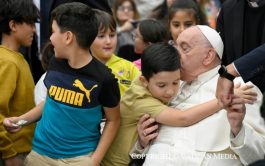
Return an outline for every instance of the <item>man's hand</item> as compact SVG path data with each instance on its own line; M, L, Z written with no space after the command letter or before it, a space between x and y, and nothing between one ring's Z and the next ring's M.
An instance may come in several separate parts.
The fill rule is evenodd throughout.
M16 156L5 160L5 166L23 166L23 162L22 159L21 159Z
M157 132L158 126L158 125L155 121L155 119L150 117L150 115L146 114L140 118L140 119L137 125L137 129L139 137L138 138L141 145L144 148L154 139L158 136L158 130Z
M220 105L225 108L229 106L232 100L233 93L234 87L234 83L231 81L225 78L221 77L219 77L218 80L216 91L216 96L218 100Z
M246 110L245 106L244 101L243 99L237 96L233 96L231 102L230 106L226 108L227 112L228 121L229 121L232 133L235 135L233 136L237 136L237 135L241 129L243 125L243 121L245 116Z

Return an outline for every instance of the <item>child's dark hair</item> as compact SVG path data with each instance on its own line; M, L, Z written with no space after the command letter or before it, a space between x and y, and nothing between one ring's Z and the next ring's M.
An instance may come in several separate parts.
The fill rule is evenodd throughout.
M143 40L144 42L149 43L147 42L154 43L163 42L168 41L168 31L165 25L161 22L154 19L145 19L147 20L142 20L138 25L141 36L142 34Z
M95 16L95 12L93 9L86 5L82 3L77 2L73 2L71 3L67 3L60 5L53 10L51 14L51 21L56 21L62 33L68 31L70 31L75 35L77 42L81 48L85 49L89 49L94 40L97 35L98 31L98 22Z
M169 7L168 16L168 20L171 21L177 11L181 10L185 10L191 14L192 14L196 21L196 24L207 25L207 20L205 15L201 10L199 6L195 1L196 0L174 0L174 1L170 8Z
M167 43L155 43L157 44L152 44L146 48L141 56L141 65L142 75L148 80L155 74L165 71L174 71L180 69L181 65L180 64L180 60L179 55L175 47Z
M54 47L50 41L48 41L43 48L41 54L41 63L44 70L45 72L48 68L48 64L49 66L50 61L54 55Z
M96 9L92 9L95 11L95 15L98 21L99 25L99 31L105 33L108 29L109 27L112 32L116 32L116 25L117 27L115 20L113 16L106 12L101 10Z
M38 9L35 5L32 0L0 0L0 33L3 33L9 35L11 30L9 26L9 22L12 20L13 20L17 23L23 23L32 24L32 26L35 22L39 22L40 17L40 13Z

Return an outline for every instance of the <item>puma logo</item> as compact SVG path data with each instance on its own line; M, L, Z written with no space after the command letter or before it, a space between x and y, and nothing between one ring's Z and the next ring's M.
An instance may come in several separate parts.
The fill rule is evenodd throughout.
M92 90L98 86L99 85L95 85L89 90L86 89L80 80L76 79L73 84L73 86L77 87L78 88L85 93L86 97L87 98L89 103L91 102L90 98L90 94Z

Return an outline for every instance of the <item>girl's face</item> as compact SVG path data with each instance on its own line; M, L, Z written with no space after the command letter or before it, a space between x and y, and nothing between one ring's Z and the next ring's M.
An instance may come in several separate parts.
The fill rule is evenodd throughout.
M143 52L143 51L148 44L149 43L145 43L143 40L143 38L139 30L139 26L138 26L135 31L134 38L135 53L140 54L144 53Z
M134 13L135 15L134 10L132 5L129 1L125 1L117 8L116 15L117 13L117 18L120 22L124 22L126 21L134 18Z
M116 48L117 42L117 36L115 31L111 31L111 30L109 27L108 30L106 32L102 31L100 31L94 41L91 46L91 50L94 56L103 63L105 64L111 57L114 52Z
M170 29L171 37L172 37L174 42L176 42L176 40L181 32L187 28L191 26L196 25L196 19L195 19L193 14L190 12L186 10L178 10L174 15L171 20L169 20Z

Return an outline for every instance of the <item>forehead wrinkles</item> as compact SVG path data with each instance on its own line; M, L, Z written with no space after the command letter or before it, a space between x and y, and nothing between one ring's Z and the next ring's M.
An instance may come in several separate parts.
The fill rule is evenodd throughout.
M200 42L200 35L194 31L194 28L188 28L188 29L183 31L179 36L177 40L177 44L180 44L184 42L190 45L192 45L199 44Z

